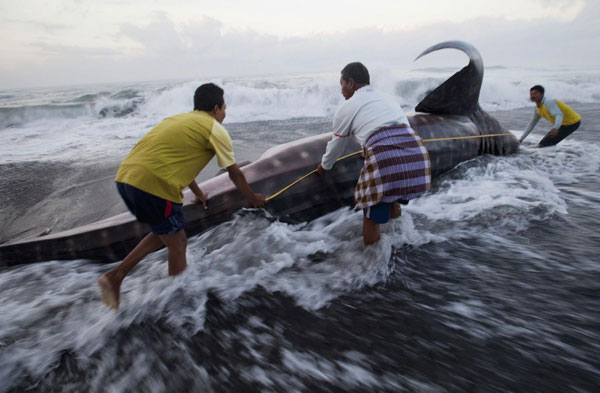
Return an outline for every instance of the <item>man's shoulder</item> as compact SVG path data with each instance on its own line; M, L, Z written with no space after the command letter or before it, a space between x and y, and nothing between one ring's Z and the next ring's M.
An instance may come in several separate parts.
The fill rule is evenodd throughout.
M363 105L365 103L373 100L379 98L380 92L376 90L371 86L367 85L355 91L354 95L349 99L344 101L341 107L355 107Z
M183 120L187 120L204 121L211 123L215 120L214 119L211 115L204 111L194 110L192 111L178 114L173 117Z
M361 93L357 96L357 100L361 103L376 101L395 102L393 95L378 89L370 85L368 85L356 91Z
M190 112L176 114L164 120L164 122L192 128L203 128L209 131L213 128L215 123L217 123L214 118L205 112L195 110Z
M212 134L224 135L228 135L226 136L230 137L228 130L222 124L215 120L212 124L212 129L211 127Z
M200 111L194 111L186 114L185 119L193 124L192 128L203 129L207 132L213 137L231 139L230 135L227 129L219 122L212 116L206 112Z
M381 94L382 93L371 85L367 85L355 91L355 95L360 99L361 98L367 98L373 96L377 96Z

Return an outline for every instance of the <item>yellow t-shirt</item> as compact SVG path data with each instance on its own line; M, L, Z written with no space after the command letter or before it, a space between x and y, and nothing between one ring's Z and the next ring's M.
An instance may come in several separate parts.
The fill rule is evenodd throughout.
M577 113L569 106L565 104L559 100L555 100L558 107L563 116L562 120L561 125L571 125L576 123L581 120L581 116ZM554 116L547 107L545 103L544 103L539 107L536 106L536 110L538 114L548 120L552 124L554 125L556 121Z
M183 189L191 183L216 153L219 166L223 168L229 167L235 163L231 139L227 131L222 125L206 112L202 111L191 111L193 112L179 114L165 119L144 136L134 147L121 164L116 175L116 181L131 185L151 194L176 203L182 203Z

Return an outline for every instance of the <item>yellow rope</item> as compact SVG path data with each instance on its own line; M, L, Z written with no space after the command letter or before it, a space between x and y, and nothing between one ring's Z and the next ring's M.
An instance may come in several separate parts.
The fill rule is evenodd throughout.
M435 138L421 140L425 143L437 141L452 140L464 139L481 138L502 136L506 136L513 135L510 133L503 133L501 134L491 134L468 136L447 137L441 138ZM266 199L268 201L276 197L287 190L306 178L316 172L318 171L315 169L280 190ZM361 153L362 149L344 156L337 159L336 162L350 157Z

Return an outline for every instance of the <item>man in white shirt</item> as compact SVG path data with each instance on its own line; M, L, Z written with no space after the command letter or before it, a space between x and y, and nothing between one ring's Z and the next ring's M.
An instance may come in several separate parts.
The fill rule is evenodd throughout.
M317 171L321 176L331 169L345 148L349 137L355 138L363 148L365 163L355 190L355 210L362 209L364 213L363 228L364 245L370 245L378 241L380 237L379 225L399 216L401 212L398 202L405 204L429 190L431 183L430 162L428 153L420 137L410 127L407 117L395 100L371 87L368 70L363 64L356 62L347 65L341 72L340 84L342 94L346 100L338 109L333 120L333 136L327 147Z

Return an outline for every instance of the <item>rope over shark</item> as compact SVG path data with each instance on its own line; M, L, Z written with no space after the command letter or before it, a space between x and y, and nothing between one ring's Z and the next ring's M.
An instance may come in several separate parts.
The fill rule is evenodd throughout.
M481 109L478 102L483 76L483 63L479 53L472 45L459 41L448 41L433 46L425 50L417 59L431 52L446 48L458 49L469 55L469 64L431 92L417 105L416 112L407 114L410 124L424 140L431 140L426 146L430 156L433 177L440 176L462 162L483 154L505 155L517 152L519 144L516 138L500 125L498 121ZM61 232L33 238L15 240L0 246L0 266L6 266L52 260L88 259L103 262L118 261L149 232L149 228L139 222L128 212L107 219ZM363 164L362 157L351 154L361 148L357 143L349 143L344 154L350 156L336 165L327 176L307 176L302 182L271 199L266 208L273 216L296 221L310 220L344 206L352 205L354 188ZM256 161L240 168L255 191L265 195L273 195L290 183L317 167L331 134L327 133L276 146L268 150ZM189 190L184 193L185 229L188 236L198 234L230 219L234 213L249 205L225 174L220 174L200 184L201 189L210 196L208 211L192 202L193 196Z

